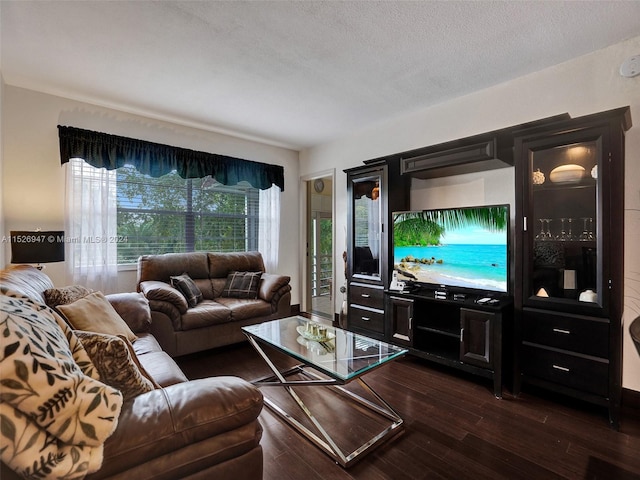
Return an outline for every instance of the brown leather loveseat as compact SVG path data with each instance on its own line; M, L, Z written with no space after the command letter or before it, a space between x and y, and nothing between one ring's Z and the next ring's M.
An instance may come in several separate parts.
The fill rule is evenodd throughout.
M150 318L146 299L140 293L124 293L105 296L138 338L132 344L139 363L157 385L154 389L125 400L122 404L115 431L105 440L102 464L99 470L86 476L87 480L106 479L191 479L228 478L258 480L262 478L262 449L260 445L262 430L258 417L263 407L263 397L258 389L240 378L228 376L213 377L189 381L172 358L163 351L154 337L147 330ZM44 291L54 287L48 276L33 267L21 265L0 270L0 297L10 304L13 296L25 296L34 301L37 308L32 315L37 315L37 309L46 311ZM0 466L0 479L11 480L21 478L3 462ZM11 435L11 429L3 422L3 435L18 439L18 435ZM5 322L10 318L14 328L16 321L3 310L1 314ZM34 455L33 461L37 464L38 457Z
M240 327L290 316L291 289L289 276L266 273L262 255L257 251L246 252L218 253L207 252L173 253L157 255L144 255L138 258L137 288L149 301L152 318L151 331L158 340L163 349L173 357L240 342L246 339ZM196 286L196 293L202 296L190 303L183 292L171 285L177 276L187 276ZM233 275L252 275L255 280L253 293L233 289L230 283Z

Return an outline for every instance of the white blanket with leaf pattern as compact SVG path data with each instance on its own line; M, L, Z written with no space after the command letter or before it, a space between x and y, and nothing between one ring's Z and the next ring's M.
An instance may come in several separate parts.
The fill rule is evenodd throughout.
M98 470L102 463L104 442L116 428L122 404L121 392L100 382L96 371L78 339L60 316L49 307L8 291L0 290L0 451L2 462L26 478L78 479Z

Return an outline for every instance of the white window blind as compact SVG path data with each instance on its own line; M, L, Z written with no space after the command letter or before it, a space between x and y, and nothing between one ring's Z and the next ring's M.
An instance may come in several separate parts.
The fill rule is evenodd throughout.
M214 251L218 252L258 250L259 215L260 191L244 181L234 186L225 186L208 177L201 179L183 179L175 172L156 178L140 173L130 165L117 170L117 206L118 264L136 263L138 255L196 251Z

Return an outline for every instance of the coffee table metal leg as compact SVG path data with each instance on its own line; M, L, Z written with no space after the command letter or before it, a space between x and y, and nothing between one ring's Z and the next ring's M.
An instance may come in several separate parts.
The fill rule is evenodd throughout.
M325 380L304 370L299 366L288 370L284 373L279 371L260 346L252 337L248 336L248 340L254 348L265 361L279 382L263 382L259 380L253 383L259 386L282 386L309 419L322 437L320 437L271 400L265 397L264 401L266 405L312 442L326 453L342 466L347 467L354 463L360 455L384 440L387 436L402 426L403 421L397 413L367 384L361 378L357 379L361 386L373 396L380 404L380 406L346 389L332 380ZM292 385L304 386L319 385L333 386L341 392L366 407L391 420L393 423L377 435L348 455L344 453L293 389ZM304 381L286 381L285 374L297 372L316 378L318 380Z

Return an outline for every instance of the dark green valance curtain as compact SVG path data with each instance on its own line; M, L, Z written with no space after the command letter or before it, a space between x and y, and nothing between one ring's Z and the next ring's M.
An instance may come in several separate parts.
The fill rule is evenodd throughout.
M162 176L174 170L183 178L202 178L210 175L224 185L234 185L241 181L247 181L254 187L262 190L271 188L272 184L279 186L284 192L284 167L251 161L233 157L203 152L114 135L66 126L58 126L60 147L61 163L66 163L72 158L81 158L94 167L103 167L109 170L116 169L127 164L133 165L139 172L155 177Z

